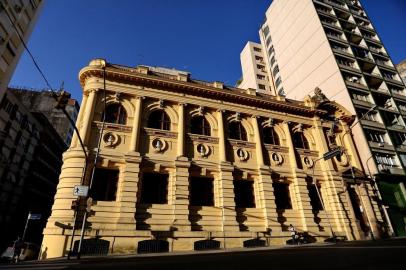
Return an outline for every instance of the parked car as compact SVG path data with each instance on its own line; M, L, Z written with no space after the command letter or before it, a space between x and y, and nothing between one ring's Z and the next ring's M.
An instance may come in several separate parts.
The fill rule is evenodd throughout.
M23 261L34 260L38 258L39 251L39 247L36 243L25 242L22 247L20 255L18 260ZM9 262L13 261L14 251L14 247L10 246L12 247L5 248L7 249L2 253L0 258L2 262Z

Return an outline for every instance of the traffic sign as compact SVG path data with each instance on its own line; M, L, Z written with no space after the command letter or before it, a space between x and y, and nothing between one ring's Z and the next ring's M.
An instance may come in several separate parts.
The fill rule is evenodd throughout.
M80 185L76 185L73 190L73 195L75 196L86 197L88 194L89 187L88 186Z
M40 220L41 218L41 214L37 214L29 213L28 218L30 220Z

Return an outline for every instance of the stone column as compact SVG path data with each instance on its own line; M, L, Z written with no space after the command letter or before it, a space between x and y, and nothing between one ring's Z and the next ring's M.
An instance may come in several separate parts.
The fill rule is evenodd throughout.
M303 231L308 231L308 224L313 222L313 215L309 197L308 192L306 180L306 174L301 170L297 169L297 164L295 152L295 148L293 144L289 123L285 121L283 124L283 128L286 135L286 140L289 151L290 164L291 168L293 184L292 187L294 192L297 208L298 212L299 211L302 223L301 226Z
M142 109L142 101L143 97L137 97L136 99L135 110L133 118L133 122L131 140L130 148L130 152L138 152L138 143L140 136L141 115Z
M178 128L178 132L177 151L177 155L178 157L182 157L184 156L185 140L185 128L184 119L185 121L184 107L187 105L185 104L179 104L178 107L179 107L178 111L179 117Z
M85 110L81 124L80 134L83 141L85 145L87 145L91 130L91 125L95 107L96 101L96 95L97 97L96 89L92 89L91 91L90 89L89 97L87 101Z
M80 132L80 123L81 123L84 112L86 110L86 106L88 98L88 92L83 92L83 96L79 112L78 116L76 120L76 126ZM74 131L73 136L71 142L70 148L74 148L78 146L78 136L76 132L77 131Z
M219 146L219 158L220 162L225 162L227 161L226 154L226 147L225 134L223 116L223 110L219 110L217 111L218 121L218 128Z
M264 160L263 156L262 143L259 126L258 123L258 118L257 116L253 116L252 119L252 121L254 129L254 135L256 147L256 153L257 163L259 167L265 166L264 165Z

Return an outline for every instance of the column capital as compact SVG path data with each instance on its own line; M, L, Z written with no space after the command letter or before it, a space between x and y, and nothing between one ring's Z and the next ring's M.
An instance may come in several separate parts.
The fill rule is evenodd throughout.
M217 109L216 112L218 112L223 113L227 111L224 109Z
M139 99L143 100L147 97L141 95L137 95L134 97L138 100Z
M251 118L255 118L258 119L262 116L256 115L252 115Z
M187 107L188 105L188 103L183 102L179 102L178 105L180 106Z

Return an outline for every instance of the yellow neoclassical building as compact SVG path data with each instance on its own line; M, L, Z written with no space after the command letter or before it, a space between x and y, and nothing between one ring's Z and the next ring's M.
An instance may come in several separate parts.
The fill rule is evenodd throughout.
M371 232L376 237L380 236L382 219L374 191L374 185L364 176L357 153L348 129L355 119L342 106L326 99L319 89L315 89L315 95L300 102L258 93L253 89L244 90L226 86L219 82L206 82L193 79L189 73L172 69L145 66L129 67L107 63L96 58L80 71L79 77L83 90L83 99L77 122L78 127L89 157L84 185L88 185L93 178L90 193L92 200L84 232L85 241L103 243L103 252L116 253L130 253L148 250L148 240L159 240L167 250L194 250L207 239L226 248L244 247L249 243L284 244L289 238L288 225L293 224L299 232L307 232L314 240L322 241L333 234L350 240L368 238ZM65 256L69 250L75 211L70 208L74 200L73 187L81 184L85 158L77 137L74 136L70 147L63 156L64 161L51 216L44 231L42 250L49 257ZM75 242L79 239L82 217L86 207L86 198L82 198L76 225ZM342 146L345 154L326 161L320 158L325 153ZM92 163L99 150L96 166Z

